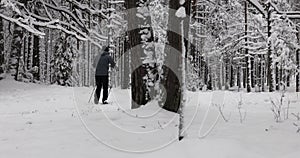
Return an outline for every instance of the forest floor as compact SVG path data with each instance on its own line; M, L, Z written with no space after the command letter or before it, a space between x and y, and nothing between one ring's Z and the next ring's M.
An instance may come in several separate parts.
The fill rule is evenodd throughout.
M219 92L189 92L187 104L185 111L185 124L187 129L185 138L181 141L177 141L178 129L178 115L161 109L153 102L137 110L130 110L130 95L129 90L112 89L109 99L110 105L94 105L88 101L93 88L71 88L16 82L10 79L0 80L0 158L51 158L55 157L90 158L102 157L107 158L122 158L126 157L137 158L169 157L176 158L192 157L219 158L295 158L300 156L300 134L298 130L300 122L292 113L296 114L300 112L300 98L299 93L286 92L283 103L283 109L290 109L285 114L281 113L283 122L276 123L273 113L271 99L279 106L281 92L267 93ZM238 108L239 100L243 100L240 105L241 117ZM221 110L225 118L219 116ZM219 106L208 106L213 103ZM241 124L240 118L244 119Z

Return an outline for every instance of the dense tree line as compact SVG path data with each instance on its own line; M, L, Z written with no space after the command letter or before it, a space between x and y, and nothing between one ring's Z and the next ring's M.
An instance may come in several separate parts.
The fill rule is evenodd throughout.
M8 0L3 0L1 3L1 11L0 15L1 21L1 30L8 28L6 32L1 31L1 44L6 46L1 46L1 68L4 73L13 75L16 80L28 82L39 82L52 84L54 83L66 86L86 86L93 85L93 70L91 62L96 54L100 52L102 46L107 45L108 33L108 21L111 19L113 26L121 26L116 29L121 29L123 24L121 17L116 14L109 14L108 2L99 1L79 0L75 1L67 0L25 1ZM114 36L111 38L111 42L120 37ZM116 9L123 9L117 7L120 3L114 3Z
M260 7L255 6L252 1L225 1L220 0L215 2L200 0L193 4L194 16L195 21L192 22L193 38L196 48L191 47L191 62L195 67L192 74L199 74L200 78L199 87L209 89L244 89L248 91L266 91L283 90L292 85L299 91L299 78L293 78L299 75L299 63L297 63L299 57L298 50L299 41L297 41L298 33L297 29L298 25L297 20L300 13L295 11L296 1L259 1ZM265 8L261 11L257 8Z
M75 0L47 0L43 1L1 0L0 7L0 78L10 73L18 81L47 83L68 86L89 86L94 84L92 61L103 45L111 45L114 58L119 61L120 71L113 75L111 84L125 88L132 88L132 95L137 105L144 104L153 97L153 89L156 82L161 82L173 95L177 90L171 90L177 83L175 76L171 76L165 64L176 61L176 56L168 56L171 51L163 46L165 44L179 46L177 36L168 31L164 31L178 26L171 25L176 18L164 18L171 15L170 9L176 10L168 0L162 1L153 0L117 1L113 0L101 1ZM295 87L299 92L299 2L294 0L220 0L214 1L204 0L185 1L188 12L189 20L185 21L186 37L184 47L187 53L186 58L186 85L189 90L212 90L221 89L230 90L265 91L284 90L288 87ZM138 8L131 12L126 12L133 8ZM178 44L171 44L176 40ZM133 49L136 46L140 48Z

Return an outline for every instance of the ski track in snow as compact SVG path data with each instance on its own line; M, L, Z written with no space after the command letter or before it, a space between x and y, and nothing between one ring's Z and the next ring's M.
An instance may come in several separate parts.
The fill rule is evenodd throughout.
M225 100L224 115L229 118L229 122L224 122L221 117L216 126L205 139L198 139L199 129L213 92L188 93L188 105L185 110L187 122L193 120L188 129L186 138L180 142L174 139L177 135L177 115L160 109L153 103L140 109L130 110L129 91L114 89L109 97L111 107L107 105L94 105L88 101L92 88L71 88L21 83L6 79L0 82L0 157L7 158L74 157L72 158L91 157L120 158L127 157L148 158L169 156L173 158L192 157L198 157L221 158L225 157L236 158L244 157L249 158L294 158L300 156L300 133L296 133L296 128L292 123L300 123L290 115L290 119L280 123L275 123L271 109L270 98L276 100L281 93L248 93L226 92ZM291 100L290 112L300 112L299 104L300 99L297 93L288 92L286 96ZM214 106L201 130L207 131L215 120L218 111ZM237 107L240 97L242 93L243 104L242 108L247 114L245 122L241 125ZM140 151L159 148L155 151L142 154L130 153L121 150ZM194 119L193 115L199 102L199 111ZM90 129L94 136L85 128L84 124ZM76 108L78 108L79 118ZM98 135L98 140L94 138ZM113 149L116 146L118 150ZM74 105L74 100L77 106Z

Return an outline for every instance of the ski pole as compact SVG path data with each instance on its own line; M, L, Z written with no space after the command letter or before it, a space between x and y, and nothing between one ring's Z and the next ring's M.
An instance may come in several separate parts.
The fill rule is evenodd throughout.
M109 71L110 74L108 80L109 78L109 86L108 97L107 97L108 99L111 92L113 86L112 85L112 84L113 70L112 72L110 68L110 73Z
M92 97L96 88L96 86L94 87L89 99L88 103L90 103Z
M108 94L108 98L111 91L112 87L112 86L110 86Z

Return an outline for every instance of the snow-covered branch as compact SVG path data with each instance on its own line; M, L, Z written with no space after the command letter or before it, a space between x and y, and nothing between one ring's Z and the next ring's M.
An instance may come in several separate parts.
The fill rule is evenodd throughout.
M77 17L70 11L62 7L59 7L59 6L56 2L52 0L52 1L55 5L55 6L48 3L44 2L44 5L52 9L66 14L70 16L82 29L87 30L87 28L84 23L83 20Z
M103 9L95 9L88 6L90 5L83 4L74 0L66 0L76 6L78 8L84 11L86 11L90 14L93 15L97 15L106 19L108 19L108 17L104 12L107 10Z
M2 17L2 18L7 20L20 26L30 32L37 35L41 35L43 36L46 34L36 29L30 25L28 25L28 23L21 22L22 19L20 18L17 19L11 18L0 13L0 17Z

